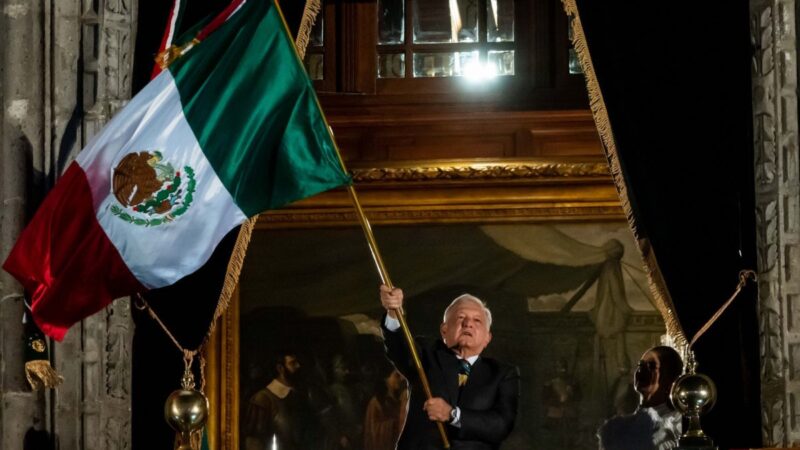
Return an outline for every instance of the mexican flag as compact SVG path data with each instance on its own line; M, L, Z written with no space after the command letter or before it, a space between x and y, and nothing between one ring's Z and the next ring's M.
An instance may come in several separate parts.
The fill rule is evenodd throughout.
M212 34L201 32L190 50L158 75L81 151L56 184L18 240L3 267L23 284L32 300L33 318L45 333L61 341L70 325L101 309L116 298L172 284L201 267L227 232L254 215L350 182L342 166L312 86L297 55L279 9L269 0L240 1Z

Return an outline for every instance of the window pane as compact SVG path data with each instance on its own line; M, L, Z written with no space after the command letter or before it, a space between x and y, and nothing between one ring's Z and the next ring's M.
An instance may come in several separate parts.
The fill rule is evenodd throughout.
M581 65L577 56L576 50L573 48L569 48L569 63L568 61L569 68L569 74L583 74L583 70Z
M570 16L568 30L568 39L570 43L568 57L568 66L569 74L577 75L578 74L583 74L583 70L574 47L573 23L574 17Z
M507 76L514 75L515 68L514 67L514 50L509 50L505 51L488 51L488 65L491 72L498 76Z
M404 78L405 74L405 54L400 53L398 54L384 54L378 55L379 60L378 63L378 78Z
M414 43L478 42L478 0L418 0L414 2L413 14L414 36Z
M513 0L487 0L487 29L488 35L487 37L489 42L508 42L514 40L514 5Z
M320 12L317 16L316 22L312 28L310 36L309 45L313 47L320 47L324 45L324 13Z
M320 53L307 53L305 57L304 64L310 79L315 80L321 80L324 78L323 63L324 55Z
M445 77L460 76L464 75L467 70L478 62L478 51L471 52L435 53L414 53L414 77Z
M378 0L379 22L379 31L378 44L402 44L404 41L404 6L405 0Z

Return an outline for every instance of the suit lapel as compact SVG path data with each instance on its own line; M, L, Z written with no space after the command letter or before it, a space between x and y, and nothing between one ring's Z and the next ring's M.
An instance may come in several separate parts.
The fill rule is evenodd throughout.
M445 391L444 394L446 396L445 400L452 405L455 405L458 399L458 376L459 364L458 360L454 354L442 344L437 349L436 355L441 368Z
M488 384L491 375L488 367L485 363L482 358L479 357L472 366L469 377L466 384L463 386L459 403L462 404L471 400L478 387Z

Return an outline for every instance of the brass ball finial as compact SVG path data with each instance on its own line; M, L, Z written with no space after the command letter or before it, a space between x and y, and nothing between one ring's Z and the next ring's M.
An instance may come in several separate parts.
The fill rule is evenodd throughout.
M174 390L167 399L165 405L164 414L167 422L179 435L179 442L175 450L195 450L191 442L192 433L202 430L208 418L209 406L208 400L204 394L194 389L193 375L188 370L183 379L182 389Z
M713 442L702 430L700 424L700 415L705 413L712 409L716 401L717 393L715 384L708 376L696 372L696 362L693 351L689 351L687 356L686 371L673 384L670 394L670 399L675 409L688 419L688 427L679 440L680 447L705 448L714 448Z

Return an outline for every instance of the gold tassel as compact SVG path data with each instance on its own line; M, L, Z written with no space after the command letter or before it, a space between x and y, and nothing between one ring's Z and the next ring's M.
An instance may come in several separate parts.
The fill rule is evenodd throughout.
M50 364L49 360L33 360L25 363L25 367L26 377L33 391L43 388L54 388L63 382L63 378Z
M174 443L174 450L201 450L203 433L203 428L190 433L189 437L188 442L183 442L181 433L176 433Z
M190 444L193 450L201 450L203 432L203 428L199 428L201 429L195 431L191 433L190 438Z

